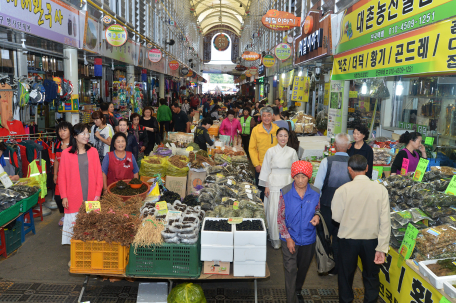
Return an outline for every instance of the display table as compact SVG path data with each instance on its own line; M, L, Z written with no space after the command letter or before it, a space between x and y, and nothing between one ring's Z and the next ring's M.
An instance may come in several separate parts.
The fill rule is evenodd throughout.
M386 262L381 266L380 277L380 295L385 302L404 302L439 303L442 297L446 297L451 302L456 303L456 299L453 299L444 293L443 289L437 289L431 284L427 278L420 274L417 264L412 260L407 260L402 263L401 267L398 267L399 255L395 248L390 247Z
M230 270L230 275L205 274L202 273L199 278L194 279L188 278L166 277L149 277L151 276L146 277L136 276L132 277L124 274L120 275L114 275L110 274L107 276L111 277L128 278L137 279L160 280L168 280L170 284L169 291L170 292L172 288L173 284L173 280L190 280L199 282L203 282L205 280L249 280L254 279L254 289L255 303L259 302L258 301L257 286L257 279L265 279L270 277L270 272L268 266L266 262L266 275L263 277L237 277L233 276L233 266ZM79 273L86 275L79 297L78 302L81 302L84 293L88 283L90 276L90 274Z

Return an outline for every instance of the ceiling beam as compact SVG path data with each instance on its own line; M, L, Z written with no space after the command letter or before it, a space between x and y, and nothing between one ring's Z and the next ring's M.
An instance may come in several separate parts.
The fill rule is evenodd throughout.
M203 33L203 37L204 36L208 34L212 31L219 30L225 30L233 33L238 36L240 36L240 30L227 25L221 25L217 24L209 28L207 28L205 33Z
M201 20L199 21L202 26L203 22L209 18L217 17L221 15L222 15L222 21L224 16L224 18L229 18L239 23L240 27L242 24L242 23L237 17L237 16L231 13L222 11L221 14L218 10L218 12L213 12L207 15ZM221 22L219 21L217 20L217 22Z
M195 12L196 10L196 9L199 5L200 4L208 0L200 0L198 1L194 4ZM243 5L244 10L245 10L244 6L247 4L240 0L232 0L237 2L238 2L238 3Z
M233 11L239 15L242 19L242 14L233 8L227 5L218 5L220 6L209 7L206 8L196 15L198 16L198 17L205 12L209 10L214 9L218 11L220 11L220 7L223 9L225 9Z

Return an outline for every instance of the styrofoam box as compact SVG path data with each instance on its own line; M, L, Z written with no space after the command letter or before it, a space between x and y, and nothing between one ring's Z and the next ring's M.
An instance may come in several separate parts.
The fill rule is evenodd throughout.
M419 270L421 274L428 278L433 286L438 289L442 289L443 287L443 283L447 281L452 281L456 280L456 275L439 277L434 274L426 265L438 263L436 262L439 260L445 260L443 259L435 259L437 260L432 260L422 261L418 263L419 267Z
M264 277L266 274L266 262L260 262L250 261L240 262L234 261L233 264L233 275L236 276L243 277L247 276L260 277Z
M153 283L139 283L138 293L137 298L137 302L146 303L166 303L168 295L168 282L155 282Z
M201 245L208 245L213 246L211 245L229 246L233 247L233 232L234 228L232 225L232 229L230 232L212 231L206 231L204 230L206 221L210 220L213 221L226 220L228 219L218 218L205 218L203 224L201 232Z
M232 262L233 260L233 246L208 245L201 245L201 261L213 261Z
M266 260L267 251L266 246L253 246L248 245L250 246L235 246L234 249L234 261L248 261L265 262Z
M455 285L456 283L456 279L452 279L452 280L444 282L443 284L444 286L444 291L448 296L452 298L456 298L456 288L452 285Z
M235 227L234 230L234 245L235 247L242 246L266 246L267 240L267 233L266 228L264 222L264 220L262 219L257 218L253 219L244 218L243 221L248 220L258 220L262 221L263 231L237 231Z

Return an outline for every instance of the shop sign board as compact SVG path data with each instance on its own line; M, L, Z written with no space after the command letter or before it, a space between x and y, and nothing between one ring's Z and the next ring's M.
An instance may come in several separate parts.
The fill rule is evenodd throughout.
M262 63L258 68L258 75L260 76L264 76L265 74L265 70L266 70L264 65Z
M399 128L404 129L411 130L415 130L420 133L423 134L427 133L428 127L429 126L422 125L418 125L416 124L399 121ZM424 134L423 137L425 137Z
M343 81L331 81L330 86L330 93L329 102L327 132L327 136L330 137L334 136L342 131L342 115L343 101L344 88Z
M306 20L301 26L301 33L294 41L295 60L295 64L302 63L311 60L331 55L332 51L331 50L332 45L331 40L331 19L329 14L321 19L319 18L320 14L311 12L308 18L312 17L311 21Z
M105 31L105 37L107 42L111 45L117 47L121 46L125 44L128 38L128 34L125 28L122 26L118 24L113 24L108 27Z
M291 55L291 46L285 43L279 43L274 49L274 53L275 55L278 59L283 61L288 59Z
M325 83L324 88L324 94L323 105L326 106L329 104L330 85L330 83Z
M260 59L260 54L253 52L245 51L242 55L242 59L243 59L247 61L255 61L259 59Z
M219 51L223 51L227 50L230 44L230 41L227 35L222 33L217 35L216 36L213 41L214 48Z
M11 29L16 30L75 47L80 47L79 42L80 38L79 31L79 14L77 10L58 0L24 1L7 1L0 3L0 25Z
M187 74L187 77L192 77L194 74L192 70L189 70Z
M162 73L165 73L166 60L161 60L157 62L154 62L150 61L147 55L143 56L142 57L141 53L148 54L150 50L146 47L141 45L138 45L139 53L138 57L139 59L139 65L147 69ZM141 58L143 58L143 64L141 65Z
M350 51L334 56L334 63L333 67L332 80L344 80L401 75L440 72L456 72L456 18L452 18L447 20L421 28L417 30L381 41Z
M375 3L369 0L362 0L345 10L344 14L337 27L339 39L335 48L335 54L337 54L374 42L411 31L424 26L452 17L456 8L456 2L453 0L430 0L402 1L380 0Z
M135 65L142 66L147 68L144 63L144 60L139 60L140 57L143 58L146 56L140 56L141 52L145 53L145 48L143 48L132 40L128 39L124 45L120 47L115 47L109 44L106 40L102 40L100 54L108 58L114 59L125 63Z
M298 102L307 102L310 100L309 99L310 77L303 77L295 76L294 78L293 85L293 89L291 99L291 101Z
M297 17L293 14L288 12L280 11L272 9L267 12L261 19L263 25L268 28L274 30L281 31L285 31L290 29L294 27L298 27L301 22L301 18Z
M154 63L159 62L162 58L162 53L160 49L153 48L155 49L150 49L148 53L148 57L150 61Z
M174 71L178 69L179 68L179 64L177 60L173 60L169 62L169 65L170 69Z
M247 67L242 65L238 65L234 68L236 69L234 70L241 71L241 72L247 70Z
M250 70L248 70L247 72L246 70L245 76L248 78L252 77L252 73L251 75Z
M258 68L253 66L251 68L250 66L249 73L254 76L258 74Z
M270 55L265 55L262 59L263 64L264 66L269 68L270 67L274 66L274 65L276 61L274 56Z
M186 67L182 67L180 71L181 76L187 76L189 72L189 69Z
M84 24L83 41L82 47L83 49L92 53L100 53L100 44L99 42L101 38L100 35L100 30L101 24L95 18L91 16L86 11L85 13L81 11L79 15L79 19L80 23Z

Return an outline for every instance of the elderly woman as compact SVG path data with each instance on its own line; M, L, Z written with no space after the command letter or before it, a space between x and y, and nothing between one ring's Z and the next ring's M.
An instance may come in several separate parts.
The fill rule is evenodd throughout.
M127 145L127 136L123 133L120 132L115 134L113 138L114 146L115 150L107 154L104 159L102 164L103 180L103 191L106 192L109 185L120 180L139 178L138 175L139 169L136 160L134 156L131 152L125 150Z
M240 123L238 119L235 119L235 111L234 111L230 109L227 113L227 118L224 119L221 124L219 131L220 134L230 136L232 142L233 138L239 134L242 131Z
M320 193L319 189L308 183L312 175L313 168L311 162L301 161L295 161L291 168L291 176L294 180L292 183L282 188L279 203L279 209L277 221L279 228L282 244L283 262L285 270L285 283L287 303L297 303L298 299L303 300L301 292L304 281L315 252L316 234L316 227L319 223L319 206Z
M277 217L280 194L280 189L285 186L291 183L292 179L290 175L292 164L299 159L296 152L293 148L287 146L289 135L289 131L285 128L278 128L276 135L278 144L268 149L265 155L259 177L259 185L265 187L265 193L264 204L266 217L268 224L268 231L272 246L276 249L280 248L281 244L277 222Z

